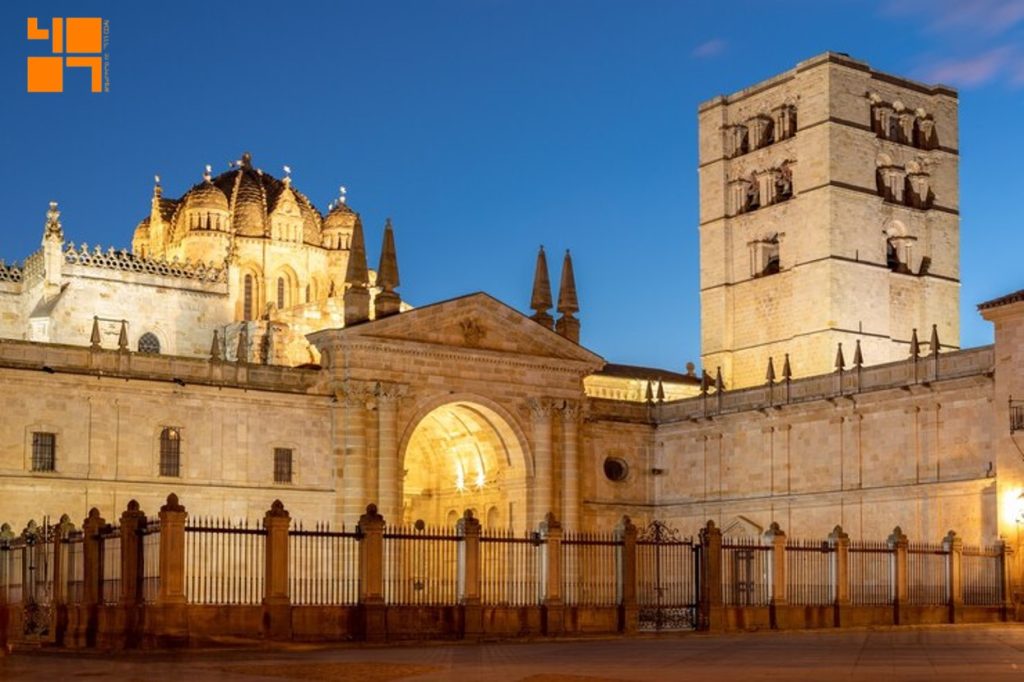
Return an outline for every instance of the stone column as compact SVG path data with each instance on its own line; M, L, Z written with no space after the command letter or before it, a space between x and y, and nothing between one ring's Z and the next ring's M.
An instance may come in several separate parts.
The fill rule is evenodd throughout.
M963 596L962 564L963 546L962 539L951 529L943 541L944 548L948 553L948 568L947 572L949 595L949 618L951 623L962 622L964 601Z
M132 498L120 518L121 550L121 573L122 587L119 606L124 611L124 645L128 648L135 648L140 642L143 617L140 608L142 601L143 545L142 533L146 524L146 517L138 502Z
M620 607L619 626L620 631L627 634L634 633L638 630L638 619L639 613L636 588L637 572L637 529L628 515L623 517L617 529L617 534L622 543L618 560L619 603Z
M901 610L906 604L908 597L907 555L908 545L908 540L898 525L888 539L888 544L893 550L892 556L893 566L893 586L894 624L901 624Z
M844 618L851 602L849 591L849 536L843 530L841 526L837 525L829 537L829 541L833 548L832 560L833 562L832 579L834 583L835 609L835 618L834 623L836 627L841 627L844 623Z
M265 571L263 609L264 635L270 639L290 639L292 634L289 586L289 539L290 515L280 500L275 500L263 518L263 526L266 531L265 552Z
M81 607L84 612L85 632L85 646L96 647L98 624L98 608L101 601L102 578L101 549L99 534L106 525L106 521L101 517L97 508L93 507L83 523L83 590Z
M383 536L385 521L374 504L369 504L359 519L358 530L361 535L359 546L359 566L360 588L359 601L363 618L363 635L367 641L383 641L387 638L386 621L386 614L383 591Z
M770 600L769 604L771 626L777 629L785 629L787 625L784 610L780 613L779 607L785 607L787 603L787 587L785 551L786 545L786 535L781 529L777 522L772 522L763 535L764 542L772 548L768 564L769 570Z
M57 646L63 646L65 642L64 637L68 624L67 601L67 577L66 540L74 528L69 518L65 513L61 518L53 533L53 546L52 595L53 615L52 619L54 642ZM3 569L0 565L0 592L3 592Z
M341 396L344 401L344 412L342 434L344 445L344 457L342 465L341 496L342 495L343 522L349 524L358 519L365 505L376 500L370 500L366 486L367 449L366 436L367 402L371 396L362 384L347 381Z
M564 604L562 594L562 525L550 511L539 529L545 541L543 548L543 576L544 594L542 614L542 629L545 635L560 635L564 630Z
M997 544L1000 550L1001 562L1000 561L1001 577L1002 599L1004 610L1003 620L1017 620L1016 616L1013 595L1013 557L1014 549L1004 540L999 540Z
M527 521L527 527L531 527L535 524L544 520L547 514L554 512L554 504L552 496L553 471L551 455L551 444L552 426L551 422L552 406L550 400L533 398L528 401L531 418L534 467L534 478L530 503L530 516Z
M401 519L403 481L397 430L398 401L401 395L400 387L396 385L382 385L377 389L378 441L378 483L379 487L376 498L382 515L386 518Z
M712 631L722 631L724 627L724 611L722 593L722 539L721 530L715 526L714 522L710 520L700 532L701 551L700 600L700 618L702 628Z
M562 409L562 456L563 460L562 473L562 487L563 491L562 508L562 523L572 531L580 530L579 459L578 445L579 439L579 418L580 408L578 403L571 401L566 401Z
M474 639L483 635L483 623L481 601L481 575L480 568L481 558L480 545L481 525L470 510L466 510L462 519L458 521L457 530L463 541L459 543L458 574L459 600L464 612L464 637Z

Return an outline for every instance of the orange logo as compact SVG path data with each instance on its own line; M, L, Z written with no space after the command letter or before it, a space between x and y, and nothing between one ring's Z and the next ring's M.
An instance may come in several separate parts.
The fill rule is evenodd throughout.
M50 52L49 56L28 56L27 61L27 91L31 93L58 93L64 91L64 68L84 68L89 70L91 92L101 92L109 89L109 81L105 79L107 62L104 50L109 29L108 23L97 17L54 17L50 28L40 28L38 17L29 17L27 21L27 39L31 41L50 41Z

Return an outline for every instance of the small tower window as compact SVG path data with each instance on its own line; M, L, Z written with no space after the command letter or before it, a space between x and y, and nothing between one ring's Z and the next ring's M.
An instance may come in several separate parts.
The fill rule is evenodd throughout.
M160 476L167 477L180 477L180 429L173 427L167 427L161 430L160 439L160 460L159 464L160 472Z
M243 302L243 319L248 321L253 319L253 279L252 275L245 275L244 281Z
M779 236L775 235L770 238L756 241L750 243L751 251L751 275L755 278L779 273L781 269L779 241Z
M32 471L45 471L50 472L55 471L55 448L56 436L54 433L42 432L33 432L32 449Z
M280 309L285 307L285 282L283 277L279 277L277 280L277 307Z
M138 343L138 353L159 354L161 349L160 342L157 336L150 332L147 332L140 337Z
M274 483L291 483L293 475L293 450L289 448L274 448Z

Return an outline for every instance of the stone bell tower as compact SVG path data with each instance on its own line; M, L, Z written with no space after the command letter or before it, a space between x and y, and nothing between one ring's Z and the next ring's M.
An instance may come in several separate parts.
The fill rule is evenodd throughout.
M935 324L943 351L959 347L959 248L957 92L942 85L931 86L878 72L844 54L826 53L799 64L791 70L733 94L712 99L699 106L700 247L702 364L713 375L720 366L727 389L764 384L769 357L779 368L788 352L794 377L832 372L840 342L850 358L859 340L866 365L907 358L914 329L926 340Z

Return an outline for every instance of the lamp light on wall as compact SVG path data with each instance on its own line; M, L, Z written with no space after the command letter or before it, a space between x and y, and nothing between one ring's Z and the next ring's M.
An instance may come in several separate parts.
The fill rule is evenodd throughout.
M1021 524L1024 523L1024 491L1016 499L1014 514L1014 519L1017 524Z

